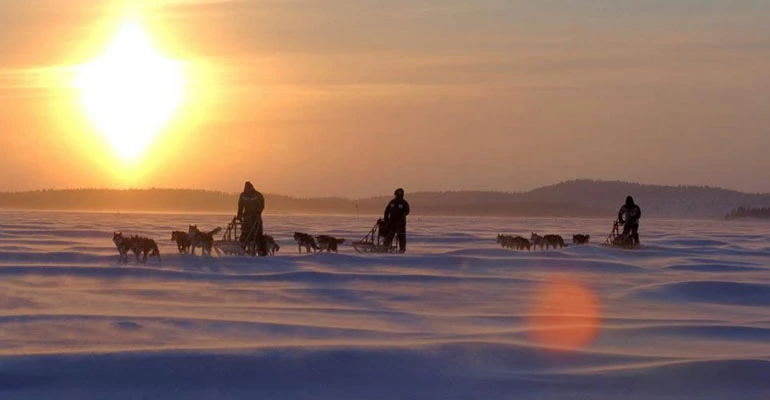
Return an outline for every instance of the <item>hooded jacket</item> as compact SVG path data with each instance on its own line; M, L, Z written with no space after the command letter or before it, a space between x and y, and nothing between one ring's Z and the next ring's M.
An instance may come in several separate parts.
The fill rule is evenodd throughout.
M619 211L618 216L618 222L625 224L637 224L641 216L641 210L638 205L635 204L633 199L631 196L627 196L626 201Z
M402 192L397 192L401 194L396 194L396 197L390 201L385 210L384 215L384 219L393 223L400 224L406 224L406 217L410 212L410 207L408 202L404 198Z
M238 207L237 218L240 219L244 217L260 217L265 207L265 201L263 195L255 189L253 185L249 182L246 182L244 189L239 198Z

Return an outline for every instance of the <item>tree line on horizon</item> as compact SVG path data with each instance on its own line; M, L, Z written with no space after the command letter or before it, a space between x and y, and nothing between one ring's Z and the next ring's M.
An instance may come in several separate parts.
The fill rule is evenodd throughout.
M196 189L78 189L47 190L12 193L0 193L0 209L69 210L119 212L144 211L167 212L236 212L238 194ZM432 193L414 193L409 200L421 215L514 216L558 216L569 217L602 215L599 211L573 204L554 202L511 202L510 197L501 193L497 194L481 192L436 192ZM265 193L266 213L362 214L376 215L382 213L390 197L384 196L353 200L336 197L312 198L301 198Z
M770 207L770 195L744 193L725 189L697 186L670 186L648 185L615 181L573 180L524 192L478 191L407 192L407 196L414 209L414 215L511 216L575 217L614 217L627 195L633 195L642 208L644 217L679 218L695 217L720 218L725 217L725 211L733 209L737 206ZM135 211L235 213L238 194L199 189L151 189L52 189L11 193L0 192L0 208L15 209L68 210L123 212ZM349 199L338 197L298 198L289 196L265 193L268 213L365 214L380 214L391 196L381 196L357 199Z
M738 219L745 218L766 219L770 219L770 207L760 207L742 206L733 209L724 217L727 219Z

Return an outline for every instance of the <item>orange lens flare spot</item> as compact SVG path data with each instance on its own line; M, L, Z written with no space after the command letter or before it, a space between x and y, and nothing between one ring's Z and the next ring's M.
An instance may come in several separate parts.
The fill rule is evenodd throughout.
M529 325L531 339L539 344L549 347L571 350L582 348L588 345L597 337L600 320L600 307L598 298L590 288L574 279L560 277L540 285L535 292Z

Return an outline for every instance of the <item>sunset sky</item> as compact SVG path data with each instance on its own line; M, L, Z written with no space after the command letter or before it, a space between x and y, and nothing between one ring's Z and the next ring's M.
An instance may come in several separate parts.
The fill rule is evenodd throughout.
M84 187L148 187L203 188L237 192L248 179L264 192L301 196L365 196L391 193L397 185L410 191L476 189L523 190L574 178L617 179L646 183L713 185L754 192L770 192L770 2L763 0L616 0L546 1L488 0L163 0L148 1L75 0L0 0L0 191Z

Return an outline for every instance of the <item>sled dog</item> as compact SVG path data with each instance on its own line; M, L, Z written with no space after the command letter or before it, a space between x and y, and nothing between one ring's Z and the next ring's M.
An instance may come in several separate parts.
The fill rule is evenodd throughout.
M590 240L590 235L586 234L575 234L577 235L573 235L573 239L572 240L573 244L577 245L588 244Z
M345 238L336 238L332 236L326 235L321 235L316 237L320 251L334 252L338 252L338 246L345 242Z
M294 238L298 244L298 251L300 254L303 246L309 254L311 252L311 248L315 251L320 250L316 243L315 239L311 235L304 233L298 232L294 232Z
M177 245L179 253L187 253L191 247L191 243L189 238L187 232L181 231L173 231L171 236L171 240L175 241Z
M211 256L211 252L214 240L213 236L222 230L218 227L208 232L204 232L200 231L197 225L190 225L187 234L191 244L191 254L195 254L196 247L201 247L201 254L203 255L207 254Z

